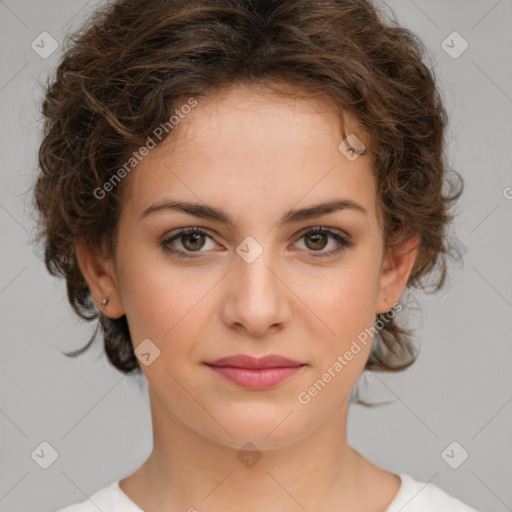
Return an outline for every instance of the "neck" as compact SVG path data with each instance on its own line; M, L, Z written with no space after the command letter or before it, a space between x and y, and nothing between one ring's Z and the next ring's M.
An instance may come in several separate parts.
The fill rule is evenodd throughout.
M249 453L202 435L184 424L165 407L154 394L150 393L153 428L153 451L140 469L120 483L121 488L140 508L156 512L167 510L207 511L213 510L254 512L264 510L278 510L282 512L295 512L301 509L309 511L358 510L366 503L364 510L370 510L367 492L372 486L364 483L372 470L377 478L376 468L348 445L346 431L348 400L342 410L333 412L328 422L298 441L288 445ZM395 490L386 499L390 501L399 488L395 479Z

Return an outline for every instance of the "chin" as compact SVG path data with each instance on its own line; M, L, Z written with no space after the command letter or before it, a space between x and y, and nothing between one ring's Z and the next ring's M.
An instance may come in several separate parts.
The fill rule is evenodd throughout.
M285 429L280 433L274 432L269 436L270 429L264 431L254 428L250 429L240 427L239 431L233 433L232 437L227 434L221 437L211 436L212 440L229 447L239 450L255 450L264 451L285 448L298 442L304 435L296 431L292 432L289 430ZM237 432L244 432L243 435L237 435Z
M266 450L284 448L298 442L312 432L315 426L311 422L312 418L305 418L300 416L300 410L293 406L281 408L276 412L275 408L269 410L264 407L254 408L248 405L249 410L234 412L230 415L225 413L218 416L218 421L226 430L220 427L213 430L204 425L198 430L200 434L212 440L239 450L250 442L260 450Z

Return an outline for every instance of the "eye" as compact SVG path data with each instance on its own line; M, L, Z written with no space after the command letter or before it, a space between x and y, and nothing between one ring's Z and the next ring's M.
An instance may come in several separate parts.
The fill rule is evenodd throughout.
M299 240L305 239L305 248L311 250L307 252L320 253L318 254L311 254L311 257L325 257L332 256L339 253L344 249L352 246L355 244L339 233L330 229L321 227L316 227L309 230L304 233ZM322 251L327 247L329 242L329 238L334 241L334 248L327 251Z
M205 252L200 250L205 246L205 239L208 238L213 241L213 239L202 228L196 227L182 228L175 234L172 236L163 240L161 244L164 250L181 257L196 257L183 253L186 252ZM179 249L172 245L177 240L185 250Z
M354 245L354 243L338 233L330 229L321 227L316 227L303 233L299 240L305 239L305 251L318 254L311 254L310 257L326 257L334 255L340 252L344 249ZM162 248L167 252L171 253L184 258L191 258L198 257L191 254L193 253L207 252L202 250L206 245L206 240L209 239L214 242L212 237L203 229L198 227L187 227L179 230L173 235L164 239L161 243ZM334 248L328 251L323 250L329 245L329 239L334 241ZM176 248L175 243L177 241L182 248Z

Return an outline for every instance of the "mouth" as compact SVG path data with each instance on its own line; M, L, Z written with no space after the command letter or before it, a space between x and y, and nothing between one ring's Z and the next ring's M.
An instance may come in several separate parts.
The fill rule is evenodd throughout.
M246 389L260 390L274 387L299 372L308 365L282 356L274 355L266 356L257 358L252 356L240 355L234 355L209 362L204 364L222 378Z

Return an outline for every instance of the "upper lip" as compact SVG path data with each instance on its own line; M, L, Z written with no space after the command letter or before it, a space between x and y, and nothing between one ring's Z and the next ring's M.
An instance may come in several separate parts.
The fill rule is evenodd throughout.
M279 355L271 355L260 357L254 357L252 356L239 354L237 355L229 356L205 363L212 366L230 367L253 369L277 368L282 367L296 367L305 364Z

